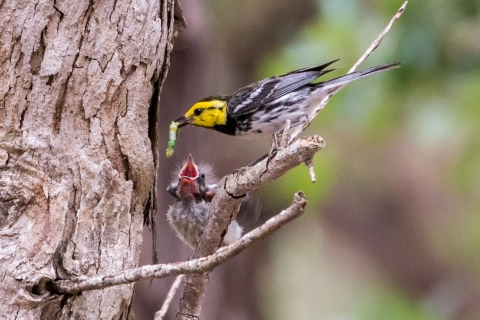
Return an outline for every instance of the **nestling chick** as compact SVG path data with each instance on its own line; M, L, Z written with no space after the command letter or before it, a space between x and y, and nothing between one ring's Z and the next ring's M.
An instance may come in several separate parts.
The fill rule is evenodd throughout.
M182 241L193 249L195 248L200 236L208 221L211 204L210 202L215 194L216 188L215 184L207 185L205 178L205 173L200 170L195 164L190 154L187 161L178 174L178 179L170 184L167 189L177 200L169 209L167 213L167 218L170 224ZM229 226L222 245L228 245L234 242L240 238L242 233L242 229L234 219Z

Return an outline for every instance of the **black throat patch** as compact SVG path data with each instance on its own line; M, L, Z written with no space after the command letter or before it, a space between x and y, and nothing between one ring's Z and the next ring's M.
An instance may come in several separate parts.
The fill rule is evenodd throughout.
M224 125L216 125L212 128L217 131L228 135L235 136L236 132L236 121L231 118L227 112L227 117L226 124Z

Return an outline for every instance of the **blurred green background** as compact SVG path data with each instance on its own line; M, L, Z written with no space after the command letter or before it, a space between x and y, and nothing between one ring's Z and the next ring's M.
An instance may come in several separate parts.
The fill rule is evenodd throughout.
M333 319L337 320L398 319L480 319L480 0L426 0L411 1L380 46L359 69L396 60L405 62L401 68L357 81L336 95L315 120L305 134L320 134L328 145L315 158L317 183L311 184L306 166L300 166L272 184L263 186L257 193L264 206L260 217L245 215L239 218L247 232L290 204L296 191L303 190L308 200L306 214L215 271L209 283L202 319ZM402 1L358 0L202 0L182 0L182 4L189 27L177 38L168 77L162 96L159 148L161 156L166 145L169 122L183 114L195 101L212 94L230 94L240 87L263 78L340 58L333 77L345 74L386 25L401 5ZM212 163L219 177L249 163L268 151L270 140L254 141L235 139L203 128L182 128L175 156L168 160L161 158L159 183L158 244L162 262L185 260L192 252L176 238L165 220L165 212L173 199L164 191L173 170L191 153L196 161ZM134 309L137 319L150 319L159 308L173 279L137 284ZM150 263L150 236L146 231L141 263ZM176 308L178 296L170 309L169 320Z

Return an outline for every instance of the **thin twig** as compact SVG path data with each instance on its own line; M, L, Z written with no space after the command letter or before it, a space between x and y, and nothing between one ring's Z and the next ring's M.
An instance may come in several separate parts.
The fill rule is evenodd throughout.
M375 39L367 50L360 58L352 67L348 72L348 74L354 72L362 62L366 60L371 53L378 47L385 36L389 31L393 24L403 13L408 3L406 0L391 20L387 26L377 38Z
M170 289L164 301L160 310L156 312L154 316L154 320L163 320L167 312L171 302L177 291L185 275L181 274L182 275L178 275L170 288Z
M306 166L308 167L310 176L312 183L315 183L316 181L316 177L314 169L314 164L312 160L309 160L305 161Z
M299 192L295 196L292 205L277 215L267 220L264 224L248 233L232 244L219 250L214 254L198 259L182 262L142 266L138 268L126 270L115 275L77 278L73 280L59 280L46 283L46 289L54 293L61 294L77 294L84 291L107 288L112 286L132 283L141 280L146 280L154 278L163 278L183 274L202 273L213 270L217 266L236 255L257 241L273 233L290 221L298 217L304 212L304 208L306 204L306 199L303 193Z
M391 20L387 26L372 43L366 51L354 65L347 74L354 72L359 65L368 58L368 57L379 45L383 39L390 29L393 24L403 13L408 3L406 0ZM331 93L324 98L312 112L309 116L306 122L301 125L291 136L289 143L291 143L309 126L312 121L317 115L325 106L336 93L341 90L345 86L340 86Z

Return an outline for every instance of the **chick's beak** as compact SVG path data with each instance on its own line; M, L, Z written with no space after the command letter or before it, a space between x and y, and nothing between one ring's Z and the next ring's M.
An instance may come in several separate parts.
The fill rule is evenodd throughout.
M180 191L184 196L191 195L195 195L200 192L198 188L197 181L199 174L198 170L195 164L191 155L189 156L186 163L180 171L179 176L180 183L179 184Z
M193 158L190 153L185 164L182 168L179 173L179 178L185 178L194 179L198 178L199 174L197 167L194 162Z
M179 123L178 126L179 128L189 124L191 124L192 120L193 119L190 119L184 116L181 117L174 121L178 123Z

